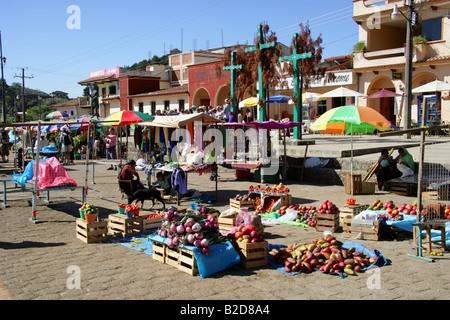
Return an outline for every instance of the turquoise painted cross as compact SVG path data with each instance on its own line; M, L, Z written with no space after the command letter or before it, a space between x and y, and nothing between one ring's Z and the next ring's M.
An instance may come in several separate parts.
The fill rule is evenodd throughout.
M279 62L288 61L293 61L293 94L296 98L296 103L294 108L293 121L301 123L302 121L302 97L299 97L299 82L300 72L298 62L303 59L312 58L313 56L312 52L298 54L296 50L298 33L295 33L293 36L294 43L293 54L289 56L279 58ZM301 127L294 127L293 138L296 139L300 139L301 133Z
M237 113L237 100L235 90L236 83L237 77L237 70L243 69L243 65L235 65L236 55L237 55L236 51L232 51L234 52L231 52L231 64L232 65L223 67L223 70L228 70L231 72L230 79L231 77L230 88L230 96L232 100L231 110L233 113Z
M261 62L259 62L258 65L258 78L259 94L259 98L262 103L259 113L259 117L260 121L265 121L265 115L266 95L266 91L263 83L262 74L262 69ZM263 35L262 26L260 23L258 26L258 42L260 43L259 48L260 51L273 47L274 47L278 44L275 42L266 43L262 43L263 41ZM255 46L256 47L250 47L245 49L245 53L256 51L259 49Z

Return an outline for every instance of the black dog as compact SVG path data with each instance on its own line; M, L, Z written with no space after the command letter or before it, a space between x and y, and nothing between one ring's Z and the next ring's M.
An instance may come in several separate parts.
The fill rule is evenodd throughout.
M130 204L134 201L136 200L136 204L139 200L141 203L141 208L143 208L144 200L152 200L153 204L151 208L155 205L155 200L157 200L163 204L163 211L165 208L165 203L162 197L160 192L158 190L150 188L144 188L136 191L130 195L128 195L128 204Z

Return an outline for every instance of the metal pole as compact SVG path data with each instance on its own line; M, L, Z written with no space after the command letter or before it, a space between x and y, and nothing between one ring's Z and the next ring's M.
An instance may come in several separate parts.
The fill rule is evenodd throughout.
M4 72L3 65L5 61L6 63L6 58L3 57L2 43L1 38L1 30L0 33L0 57L1 69L2 89L2 109L3 123L7 124L6 123L6 102L5 87Z
M404 129L411 129L411 116L412 94L412 87L413 65L412 57L413 51L413 37L414 29L416 22L416 13L414 10L415 5L414 0L410 0L410 2L408 5L407 25L407 33L405 59L406 59L405 66L405 89L406 93L405 96L404 121ZM411 139L411 134L407 132L404 136L404 139Z

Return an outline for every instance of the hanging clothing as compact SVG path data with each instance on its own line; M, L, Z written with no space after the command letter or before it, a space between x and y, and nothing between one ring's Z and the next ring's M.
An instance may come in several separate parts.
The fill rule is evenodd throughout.
M187 193L187 188L186 173L181 168L177 168L172 172L171 179L171 185L173 190L178 191L180 195Z

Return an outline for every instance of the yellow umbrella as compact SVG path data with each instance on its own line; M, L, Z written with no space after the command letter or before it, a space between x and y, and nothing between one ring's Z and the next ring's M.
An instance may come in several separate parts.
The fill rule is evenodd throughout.
M260 98L251 97L249 98L244 100L239 103L239 107L241 108L254 106L258 105L259 99Z

